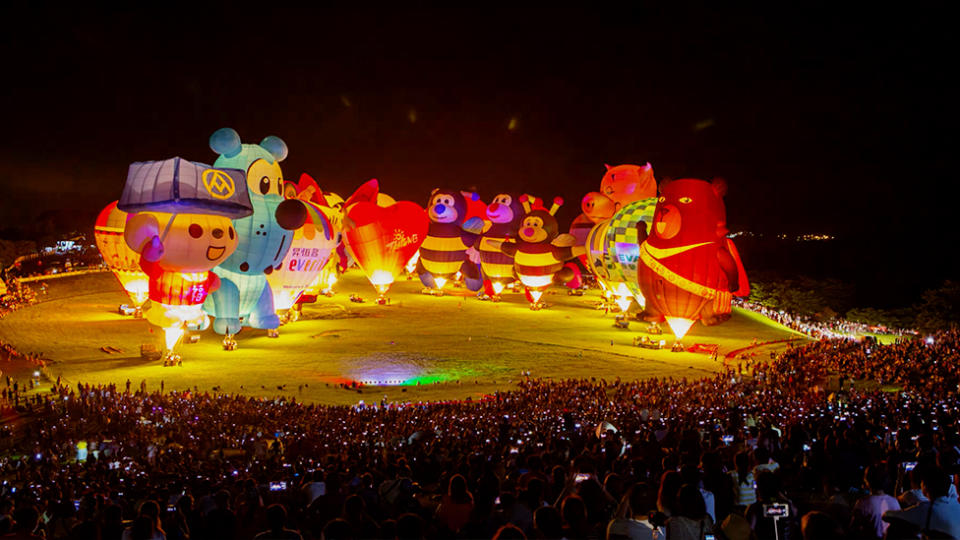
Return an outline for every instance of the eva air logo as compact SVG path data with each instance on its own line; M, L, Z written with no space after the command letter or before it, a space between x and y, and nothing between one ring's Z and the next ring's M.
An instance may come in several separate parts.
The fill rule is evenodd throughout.
M211 196L217 199L228 199L235 193L235 185L233 180L226 172L216 169L205 169L201 177L205 188Z

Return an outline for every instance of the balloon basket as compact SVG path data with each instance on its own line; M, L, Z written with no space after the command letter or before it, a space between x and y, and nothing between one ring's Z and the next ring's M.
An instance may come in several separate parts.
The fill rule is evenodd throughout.
M136 319L143 319L143 312L142 307L136 307L135 312L134 310L133 317Z
M289 309L282 315L280 317L281 324L286 324L295 322L299 320L300 316L300 311L296 308L300 305L298 304Z
M567 289L567 295L570 296L581 296L585 295L583 290L578 288L579 289Z
M671 352L675 353L680 352L685 352L685 348L681 342L680 341L676 341L671 347Z
M547 306L546 302L540 301L536 301L538 302L534 302L530 303L530 310L535 311L539 311L546 308Z
M421 294L439 297L443 296L444 294L442 289L430 288L425 287L421 290Z
M390 304L390 300L387 296L383 295L379 295L375 300L376 305L388 305Z
M236 350L237 346L237 342L232 334L227 334L224 338L222 342L223 348L226 351L231 351Z
M280 334L278 327L273 329L268 329L267 332L267 337L270 338L279 338Z
M613 326L617 328L624 329L629 329L629 320L626 314L621 313L616 316Z
M638 336L633 338L633 345L637 347L648 349L657 350L664 348L664 341L651 339L645 335L643 336Z
M166 367L182 366L182 360L180 355L172 351L168 351L164 356L163 361L163 366Z

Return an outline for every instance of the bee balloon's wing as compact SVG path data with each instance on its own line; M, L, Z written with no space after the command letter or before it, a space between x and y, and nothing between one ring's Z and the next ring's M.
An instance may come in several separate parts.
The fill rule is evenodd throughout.
M551 243L553 246L560 247L571 247L577 244L576 239L572 234L564 233L557 236Z

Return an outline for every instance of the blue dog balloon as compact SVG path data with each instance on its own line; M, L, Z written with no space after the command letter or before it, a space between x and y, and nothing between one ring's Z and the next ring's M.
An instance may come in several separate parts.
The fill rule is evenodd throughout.
M236 131L223 127L212 134L209 141L211 149L220 154L215 163L215 167L229 167L244 170L253 210L252 216L232 221L240 240L237 250L214 270L221 278L221 288L209 296L204 304L204 311L215 317L214 330L220 334L234 335L244 326L261 329L275 330L281 324L275 311L272 292L265 276L278 269L290 247L294 231L304 224L307 212L299 200L283 198L283 178L279 164L287 155L287 146L279 137L268 136L259 144L242 144Z

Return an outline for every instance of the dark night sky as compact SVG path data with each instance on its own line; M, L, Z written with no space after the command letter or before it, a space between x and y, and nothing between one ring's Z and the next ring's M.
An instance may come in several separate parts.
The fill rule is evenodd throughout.
M596 189L605 163L652 162L658 177L725 177L731 185L727 200L730 225L763 232L827 232L920 253L927 268L945 269L945 259L925 249L948 238L935 229L948 225L948 146L954 147L956 36L945 14L934 11L844 12L727 12L700 8L676 14L643 7L589 11L544 8L494 9L482 4L446 9L291 12L264 3L243 12L227 5L152 11L7 13L0 41L4 57L3 111L0 229L44 213L72 207L91 215L120 194L128 162L174 156L209 162L216 157L205 145L210 133L221 126L235 127L247 143L275 133L288 143L291 155L282 165L288 179L308 171L326 188L345 194L369 177L378 177L385 192L422 203L432 186L477 187L484 196L519 187L545 197L566 196L569 218L583 193Z

